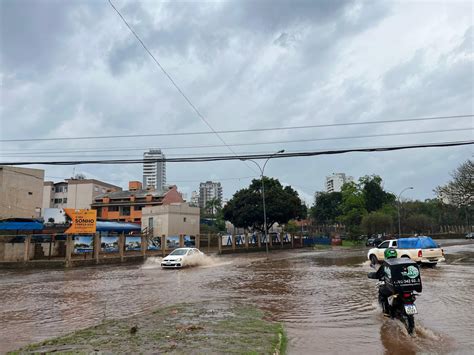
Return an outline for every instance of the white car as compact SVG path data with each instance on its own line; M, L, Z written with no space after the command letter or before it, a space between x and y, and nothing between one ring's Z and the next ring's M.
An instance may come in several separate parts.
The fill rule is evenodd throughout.
M181 268L187 266L196 265L198 259L205 255L201 251L196 248L177 248L171 252L171 253L162 260L161 265L162 268Z
M432 238L424 236L420 237L404 238L384 241L375 248L370 249L367 255L372 264L376 264L384 260L384 253L387 248L392 248L396 249L398 258L408 258L419 263L427 264L433 266L442 261L445 261L444 252Z

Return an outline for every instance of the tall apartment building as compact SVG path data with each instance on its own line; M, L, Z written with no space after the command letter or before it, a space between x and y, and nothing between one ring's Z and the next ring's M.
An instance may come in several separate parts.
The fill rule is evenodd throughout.
M163 161L152 161L155 159L165 159L165 156L160 149L151 149L143 154L144 161L143 166L143 188L146 189L152 188L160 191L165 189L166 182L166 163Z
M122 190L122 188L108 183L93 179L67 179L66 181L55 183L48 181L44 182L43 191L43 202L42 206L43 210L47 208L64 208L89 209L96 196L109 192Z
M330 176L326 176L326 192L330 193L331 192L340 192L343 185L346 183L353 181L353 177L349 176L348 176L344 173L334 173Z
M222 201L223 197L223 193L221 183L217 182L208 181L203 183L200 183L198 200L200 208L205 208L208 201L212 200L212 199L216 198Z
M199 193L196 191L192 191L190 202L189 201L190 206L198 207L199 205Z
M0 219L5 218L36 218L40 216L43 192L44 170L6 166L0 166Z

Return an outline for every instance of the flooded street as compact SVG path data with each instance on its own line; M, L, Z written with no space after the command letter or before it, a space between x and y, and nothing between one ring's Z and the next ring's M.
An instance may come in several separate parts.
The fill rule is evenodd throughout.
M366 248L314 250L306 249L271 253L269 261L262 253L210 257L203 266L181 270L160 270L159 258L147 260L143 265L127 265L39 271L3 271L0 280L0 321L2 328L0 335L0 352L12 350L29 343L60 335L96 324L105 319L124 317L144 313L160 307L182 302L204 301L254 304L265 311L272 319L283 323L289 339L288 354L334 353L469 353L474 346L474 320L472 298L474 291L474 242L460 242L455 245L445 247L447 261L434 269L422 268L423 293L416 302L419 313L416 317L416 336L409 337L400 322L383 318L377 304L375 281L367 278L366 273L372 270L366 260Z

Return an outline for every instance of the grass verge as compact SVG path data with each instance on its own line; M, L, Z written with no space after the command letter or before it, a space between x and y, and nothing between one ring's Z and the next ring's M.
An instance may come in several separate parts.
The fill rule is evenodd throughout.
M104 321L96 326L77 331L70 334L27 346L9 354L38 353L60 353L77 354L101 352L110 353L164 353L179 354L202 353L251 354L285 354L287 341L283 327L280 323L272 322L264 319L264 314L256 308L243 305L210 304L202 302L190 304L180 304L157 310L149 314L131 317L126 319Z

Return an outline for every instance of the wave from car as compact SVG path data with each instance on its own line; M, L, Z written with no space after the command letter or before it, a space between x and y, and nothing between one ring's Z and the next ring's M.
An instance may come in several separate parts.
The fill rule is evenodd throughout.
M385 241L380 244L375 248L369 249L367 256L372 264L376 264L384 260L384 253L387 248L392 248L396 249L398 257L411 259L421 264L425 264L433 266L440 262L445 261L444 252L439 246L431 237L423 236L418 237L394 239Z
M161 264L161 268L180 268L189 266L198 265L200 260L205 254L200 251L199 249L195 248L178 248L173 250L169 255L162 259Z

